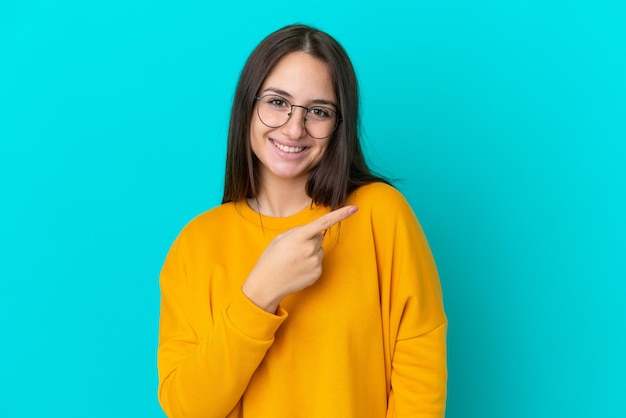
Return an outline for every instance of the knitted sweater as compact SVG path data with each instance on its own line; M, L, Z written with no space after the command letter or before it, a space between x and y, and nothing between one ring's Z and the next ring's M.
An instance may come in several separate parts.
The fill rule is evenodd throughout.
M425 237L409 205L398 191L382 183L374 183L359 188L349 196L347 204L359 206L359 212L325 232L323 273L315 284L283 299L275 315L260 309L243 294L241 287L264 249L277 234L311 221L328 212L328 208L315 205L287 218L264 217L250 209L245 201L223 204L198 216L185 227L171 247L161 273L161 312L158 355L159 401L169 417L237 417L286 418L443 417L446 397L446 356L445 352L446 320L436 268Z

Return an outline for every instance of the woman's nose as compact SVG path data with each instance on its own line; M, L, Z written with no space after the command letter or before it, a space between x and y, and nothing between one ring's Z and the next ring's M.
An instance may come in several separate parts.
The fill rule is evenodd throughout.
M305 123L306 119L306 114L307 110L299 106L293 106L291 111L291 115L289 119L286 124L282 128L283 132L293 139L298 139L306 135Z

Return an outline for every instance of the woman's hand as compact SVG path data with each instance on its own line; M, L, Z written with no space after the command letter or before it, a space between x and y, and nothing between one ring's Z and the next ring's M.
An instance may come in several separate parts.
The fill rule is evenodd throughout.
M315 220L305 225L291 229L277 236L267 247L261 255L255 266L242 287L244 294L256 305L269 312L274 313L282 299L286 296L314 284L321 275L323 254L322 244L324 238L322 232L354 214L359 209L355 206L345 206L322 216Z

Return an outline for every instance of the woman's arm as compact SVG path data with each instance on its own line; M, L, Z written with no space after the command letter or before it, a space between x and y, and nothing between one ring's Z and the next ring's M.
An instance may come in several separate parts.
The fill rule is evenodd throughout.
M286 313L279 308L275 315L266 312L256 306L239 291L221 311L213 312L213 318L206 321L208 330L195 330L190 319L197 295L190 295L197 290L187 284L194 278L187 277L186 257L176 241L168 255L161 274L161 312L158 355L159 383L159 398L162 408L169 417L218 417L223 418L229 414L239 401L252 376L274 340L274 334L286 317Z
M425 236L407 201L396 191L384 195L385 206L377 205L372 213L375 232L379 270L383 283L387 288L384 292L386 299L382 304L389 330L391 349L391 365L390 388L387 418L411 417L430 418L443 418L445 410L447 377L446 354L446 338L447 320L444 312L441 288L435 263Z

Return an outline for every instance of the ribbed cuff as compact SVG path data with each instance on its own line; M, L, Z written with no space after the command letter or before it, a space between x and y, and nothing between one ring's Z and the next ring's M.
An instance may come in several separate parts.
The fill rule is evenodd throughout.
M256 340L263 341L269 341L273 339L276 331L288 316L287 312L279 305L276 314L272 314L262 309L256 305L244 295L243 291L239 291L238 296L226 310L226 316L233 326L249 337Z

